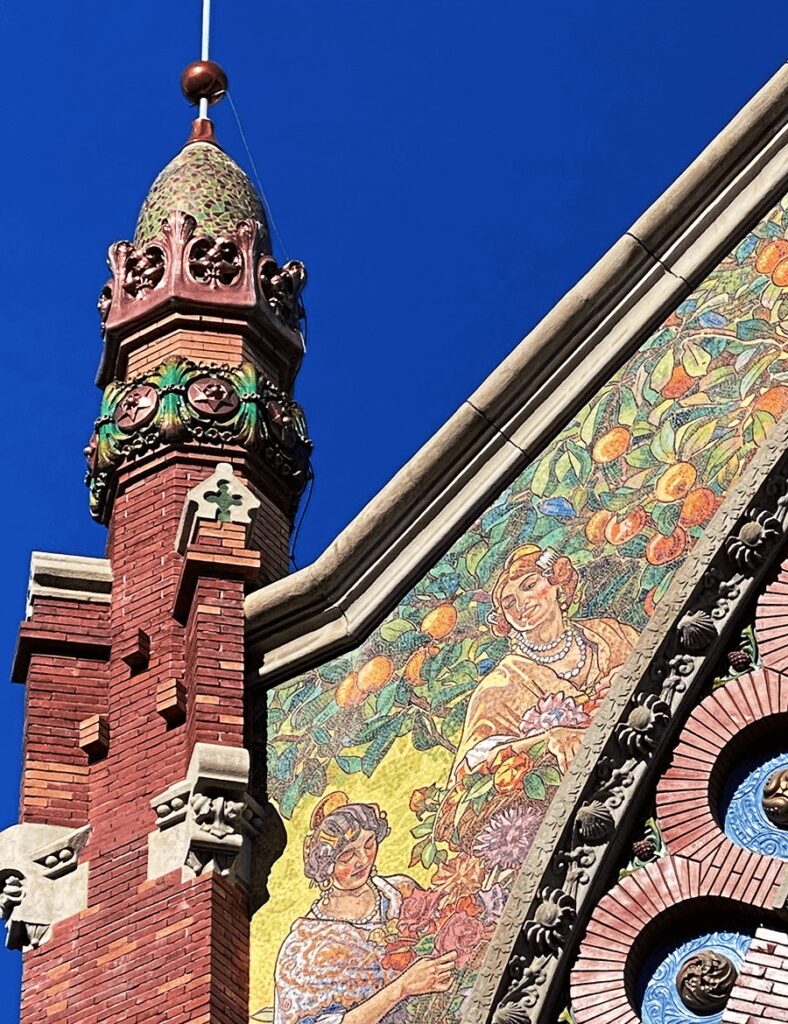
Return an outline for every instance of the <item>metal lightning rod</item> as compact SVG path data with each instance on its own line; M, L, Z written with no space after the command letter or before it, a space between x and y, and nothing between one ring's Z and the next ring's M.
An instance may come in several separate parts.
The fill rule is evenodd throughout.
M202 17L202 28L201 59L205 61L209 60L210 44L211 10L211 0L203 0ZM200 119L207 119L209 102L207 97L200 98L199 107L199 115Z

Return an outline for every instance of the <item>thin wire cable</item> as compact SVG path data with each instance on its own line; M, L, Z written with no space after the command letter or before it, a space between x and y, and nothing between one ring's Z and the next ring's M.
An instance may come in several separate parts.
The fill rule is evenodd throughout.
M300 568L296 560L296 548L302 526L310 505L314 489L315 481L315 474L313 466L310 463L309 470L309 489L298 523L294 532L289 555L289 559L296 571Z
M235 118L241 140L246 152L265 209L266 215L283 254L285 262L289 259L289 253L275 222L253 157L242 125L240 117L232 96L228 90L226 95Z
M240 116L232 96L228 90L226 95L236 121L237 127L265 209L266 215L283 254L285 262L289 257L289 252L278 229L265 193L259 173L241 122ZM315 474L314 469L310 463L309 470L308 492L292 540L289 553L289 559L295 569L299 569L296 557L297 545L302 527L312 499L315 485ZM307 331L308 327L306 315L304 310L302 338L304 347L304 356L307 349Z

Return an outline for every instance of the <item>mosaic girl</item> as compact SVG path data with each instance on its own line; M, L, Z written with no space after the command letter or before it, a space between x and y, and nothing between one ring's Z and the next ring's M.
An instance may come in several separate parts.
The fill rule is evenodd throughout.
M415 959L405 970L398 969L387 955L385 936L398 919L404 901L421 889L406 875L382 877L375 873L378 845L390 832L385 814L374 804L349 803L343 793L333 792L317 804L304 845L304 871L322 893L305 916L297 919L281 948L276 965L275 1024L391 1024L405 1020L406 1003L413 997L446 991L454 981L453 966L457 956L456 951Z

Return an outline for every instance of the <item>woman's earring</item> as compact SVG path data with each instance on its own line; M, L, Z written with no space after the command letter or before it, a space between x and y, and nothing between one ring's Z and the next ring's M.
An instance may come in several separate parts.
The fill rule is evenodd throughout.
M375 865L374 864L370 870L370 877L377 875L377 869Z
M325 907L328 903L333 891L333 887L330 879L324 879L318 884L322 894L321 902Z
M563 591L558 591L558 604L561 611L564 612L568 611L569 605L567 598Z

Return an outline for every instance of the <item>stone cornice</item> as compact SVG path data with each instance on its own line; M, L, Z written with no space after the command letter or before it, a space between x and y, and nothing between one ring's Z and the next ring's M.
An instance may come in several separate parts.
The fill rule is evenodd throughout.
M312 565L247 597L246 604L248 646L266 686L359 644L414 582L491 501L546 445L596 390L650 334L788 188L788 66L784 65L698 158L566 296Z

